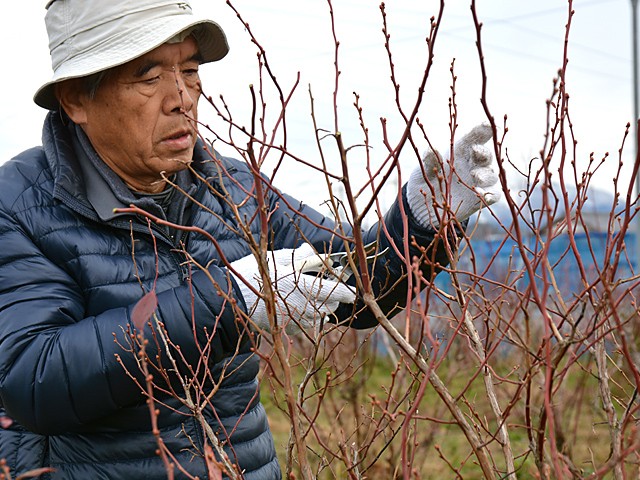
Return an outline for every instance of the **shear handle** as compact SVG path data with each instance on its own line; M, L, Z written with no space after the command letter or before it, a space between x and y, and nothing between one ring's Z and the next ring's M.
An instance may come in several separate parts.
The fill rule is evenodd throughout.
M349 263L349 254L354 254L354 252L337 252L329 254L319 254L296 263L295 268L297 272L309 274L321 274L326 277L332 276L342 281L348 280L354 273ZM379 258L384 256L388 250L386 247L383 251L376 252L377 242L375 241L364 246L366 256L365 258L367 265L371 265ZM353 260L356 266L358 265L358 259L354 256Z

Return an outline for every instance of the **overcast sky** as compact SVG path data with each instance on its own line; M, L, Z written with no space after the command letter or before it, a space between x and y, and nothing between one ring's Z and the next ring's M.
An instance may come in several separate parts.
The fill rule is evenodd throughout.
M509 130L505 143L511 159L523 166L542 149L546 124L546 101L551 95L552 81L561 65L569 2L562 0L478 0L478 13L483 24L483 44L488 76L488 98L491 111L500 124L506 114ZM573 125L578 143L578 162L586 162L591 151L599 158L610 151L613 158L598 177L599 186L609 188L617 163L617 155L627 122L632 122L631 11L630 0L576 0L570 36L568 81ZM300 82L287 113L289 146L295 154L314 162L319 158L311 123L309 89L314 95L318 127L333 130L332 99L334 85L333 46L327 0L238 0L233 2L265 49L283 90L291 90L300 71ZM379 3L371 0L333 0L337 36L340 41L340 129L347 145L360 144L363 138L353 106L353 92L358 92L373 146L372 155L385 156L379 117L387 118L392 143L396 141L402 125L394 103L394 94L389 81L389 64L383 44ZM31 102L34 91L51 76L42 0L14 3L9 13L0 17L0 37L7 67L0 79L3 94L0 100L0 164L26 148L40 144L41 126L45 112ZM480 101L481 78L469 0L446 1L445 13L436 42L436 58L419 115L435 147L447 149L449 133L450 64L455 57L459 134L486 120ZM204 66L201 70L206 93L214 97L223 95L239 124L248 125L250 106L249 84L260 85L256 64L256 50L232 10L221 0L191 0L195 10L216 19L226 31L231 48L229 55L217 64ZM440 2L421 0L391 0L386 3L393 53L404 108L410 108L424 70L429 18L437 14ZM280 187L317 206L326 196L321 177L292 162L275 178ZM200 119L220 129L213 108L202 105ZM273 87L265 87L272 123L277 105ZM629 167L633 152L630 144L622 156ZM218 143L216 147L224 154L231 155L235 152ZM336 151L324 141L330 158ZM407 162L416 161L408 151Z

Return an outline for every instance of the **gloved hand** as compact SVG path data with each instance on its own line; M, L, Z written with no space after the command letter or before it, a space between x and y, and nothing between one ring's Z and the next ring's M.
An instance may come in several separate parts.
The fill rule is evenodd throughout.
M453 162L447 157L441 163L436 152L432 150L426 153L423 159L425 172L427 177L426 182L420 166L416 168L412 173L407 184L407 198L411 211L419 223L425 227L438 228L447 204L458 221L462 222L486 205L495 204L501 197L501 190L497 175L492 167L493 156L490 150L483 145L492 138L492 129L487 123L477 126L455 144ZM444 186L453 167L451 183L448 189Z
M297 333L301 328L312 327L323 316L336 310L340 303L354 303L356 294L345 284L319 276L301 273L307 263L317 263L318 257L311 245L304 244L298 248L270 251L266 254L269 274L276 299L276 318L279 325L283 325L289 334ZM262 279L260 275L256 258L252 254L230 263L242 278L236 277L246 304L250 317L258 328L270 331L270 325L265 302L248 287L247 282L251 284L258 290L262 290Z

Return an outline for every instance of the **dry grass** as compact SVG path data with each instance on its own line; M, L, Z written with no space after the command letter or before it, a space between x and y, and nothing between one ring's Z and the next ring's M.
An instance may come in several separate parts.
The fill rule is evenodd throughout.
M409 399L414 398L421 379L405 364L399 369L384 356L374 354L369 362L365 357L370 348L352 357L353 364L361 366L343 374L339 373L345 361L330 363L317 371L315 377L319 386L329 372L334 382L319 401L312 386L304 390L309 399L303 406L309 415L321 404L315 426L316 434L310 432L307 440L310 452L309 457L320 479L347 478L344 464L332 457L329 451L354 442L371 442L370 448L359 455L362 478L401 478L402 424L411 405L408 400L401 401L405 388L410 388ZM556 420L553 425L558 450L572 466L573 478L585 478L604 464L609 456L609 429L601 404L594 363L588 353L577 362L572 364L554 392L552 410ZM446 479L450 478L479 479L483 477L468 442L433 389L427 386L417 412L410 423L408 442L415 478ZM508 431L516 459L517 479L540 478L529 434L536 435L535 429L543 410L544 372L536 372L530 383L530 400L523 389L518 390L516 381L526 374L515 355L502 357L492 365L497 376L504 375L504 381L496 384L500 404L507 412ZM484 437L489 437L496 428L481 377L470 380L478 368L471 359L451 350L438 369L438 373L465 412L479 428ZM276 383L268 374L262 384L262 397L268 412L281 464L285 465L290 422L287 413L281 409L284 404ZM384 416L381 402L392 398L399 402L393 410L395 417L375 438L371 437L372 427ZM628 383L621 372L611 382L617 398L629 398ZM495 438L486 445L498 469L504 466L501 448ZM627 471L637 476L639 469L630 455L627 459ZM293 369L299 383L304 375L303 363ZM527 414L531 420L532 428L527 428Z

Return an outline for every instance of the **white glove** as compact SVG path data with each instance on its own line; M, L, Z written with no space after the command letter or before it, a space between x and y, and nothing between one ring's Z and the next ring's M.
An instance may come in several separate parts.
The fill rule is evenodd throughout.
M298 248L269 251L266 256L272 287L275 292L276 308L276 320L290 334L296 333L302 328L312 327L324 315L334 312L341 303L354 303L356 294L345 284L319 276L300 273L307 263L318 263L318 256L311 245L305 243ZM256 290L262 290L262 282L256 258L252 254L231 263L232 268L237 271L240 277L234 275L239 285L252 321L261 329L270 331L271 327L264 300L256 295L247 284L253 285Z
M447 157L442 163L437 152L430 150L423 158L426 181L420 167L416 168L412 173L407 184L407 198L412 214L423 227L437 228L447 208L453 213L458 221L462 222L486 205L495 204L501 197L501 187L496 173L492 167L493 161L493 154L484 144L492 138L492 127L486 123L477 126L455 144L453 162ZM453 173L450 185L447 189L446 182L453 167Z

